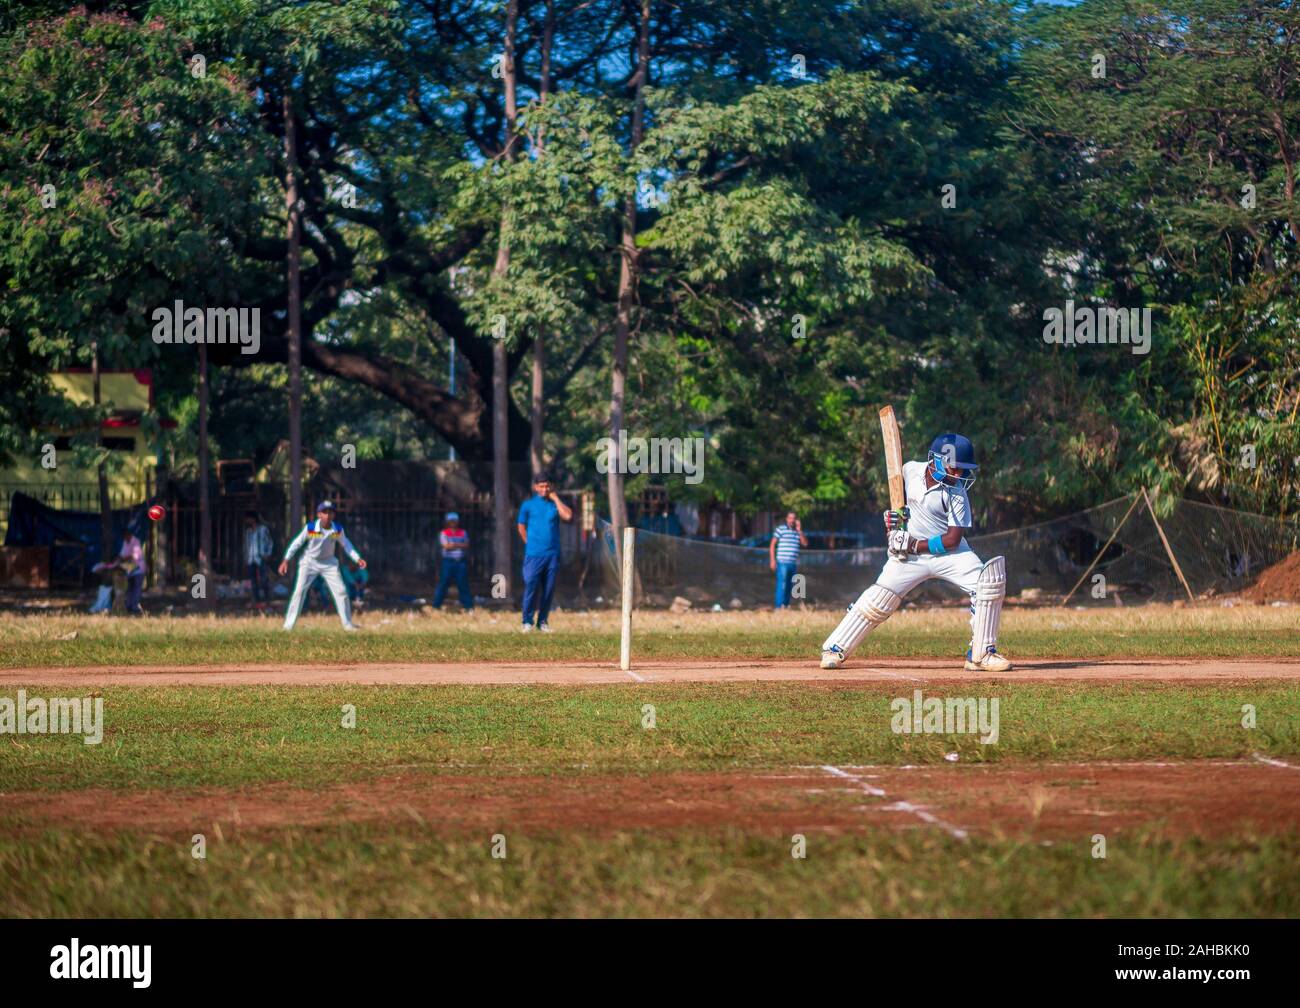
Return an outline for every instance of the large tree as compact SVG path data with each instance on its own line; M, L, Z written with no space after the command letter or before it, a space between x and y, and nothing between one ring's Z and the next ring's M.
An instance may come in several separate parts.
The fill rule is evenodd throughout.
M236 73L218 64L199 77L187 65L188 42L164 23L82 12L17 28L0 38L0 334L3 341L0 452L25 453L35 449L30 435L49 422L99 428L94 409L78 412L48 392L47 374L56 369L90 365L95 347L104 366L123 368L154 364L162 381L193 389L196 363L192 347L160 347L151 340L151 311L180 297L194 304L222 304L239 295L244 278L226 235L257 230L260 215L256 170L271 163L249 119L253 107Z
M702 435L710 444L704 483L675 489L744 505L871 503L881 485L872 410L885 398L902 405L910 450L941 429L965 429L999 478L992 504L1007 515L1073 508L1144 482L1175 486L1192 469L1203 493L1256 487L1270 510L1293 496L1294 347L1286 338L1294 295L1294 81L1289 10L1198 0L1183 17L1146 2L1094 2L1043 14L1008 3L924 0L841 3L518 0L513 64L517 117L511 126L499 64L503 7L473 0L295 4L161 0L124 7L126 17L78 14L8 30L0 87L6 190L5 302L0 323L27 375L0 397L0 410L32 410L42 369L75 356L85 319L127 333L120 362L151 360L185 389L193 377L141 337L146 309L190 290L210 304L260 304L266 321L260 355L214 348L214 393L268 386L287 354L284 326L284 93L292 89L303 206L303 362L326 390L356 387L385 398L474 463L494 456L490 395L494 347L505 356L507 437L513 461L529 458L532 339L547 333L547 448L592 485L596 440L610 431L610 368L620 331L628 337L623 429L653 435ZM1041 341L1041 311L1070 295L1158 307L1163 336L1146 360L1052 349ZM89 193L69 234L41 219L35 184L55 150L62 178ZM75 62L90 25L115 57L111 107ZM443 383L449 336L469 372L454 398ZM494 279L505 207L510 207L509 272ZM1247 442L1263 461L1254 471L1233 468ZM136 178L160 179L162 197L140 196ZM121 108L150 110L133 125L107 115ZM155 234L150 256L129 245L134 234ZM1109 56L1106 77L1091 76L1095 51ZM206 79L188 73L192 56L206 57ZM143 101L161 88L172 97L161 108Z
M1035 22L1024 81L1027 114L1017 125L1053 158L1076 226L1061 233L1059 261L1079 299L1154 307L1157 324L1152 351L1147 358L1118 359L1108 348L1076 353L1078 381L1069 401L1098 404L1087 410L1109 432L1109 450L1095 462L1131 484L1140 480L1242 507L1294 515L1300 502L1300 342L1296 338L1300 281L1297 176L1300 171L1300 13L1293 5L1237 0L1192 0L1175 4L1145 0L1094 0L1073 10L1046 12Z

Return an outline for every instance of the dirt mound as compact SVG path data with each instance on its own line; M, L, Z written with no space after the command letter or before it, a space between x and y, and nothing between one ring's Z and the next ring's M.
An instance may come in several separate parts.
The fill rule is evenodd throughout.
M1300 602L1300 551L1297 551L1263 571L1254 585L1244 593L1244 596L1260 604L1277 601Z

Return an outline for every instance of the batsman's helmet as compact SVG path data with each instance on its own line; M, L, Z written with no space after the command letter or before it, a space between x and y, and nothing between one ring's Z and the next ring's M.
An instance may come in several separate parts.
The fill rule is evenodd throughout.
M946 483L949 478L955 479L957 485L965 489L973 484L979 467L975 460L974 447L970 440L961 434L953 433L943 433L936 437L931 444L928 456L936 478Z

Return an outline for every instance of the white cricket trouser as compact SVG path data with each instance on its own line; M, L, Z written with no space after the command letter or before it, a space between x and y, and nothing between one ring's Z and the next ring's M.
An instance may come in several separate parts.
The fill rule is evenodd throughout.
M864 591L823 644L822 651L838 650L846 657L851 654L868 632L888 619L909 592L924 581L938 577L956 585L971 596L972 631L974 631L975 613L974 601L983 564L974 552L967 548L952 553L936 556L925 554L910 557L906 561L889 556L875 583ZM992 636L995 641L996 627Z
M905 561L892 557L888 558L876 583L889 589L901 597L906 595L915 587L932 578L940 578L957 586L973 598L983 563L973 550L967 549L938 556L927 554L913 556Z
M969 549L938 556L927 554L914 555L905 561L892 557L888 558L876 583L889 589L902 597L926 580L939 578L957 586L971 597L970 610L972 627L974 631L975 609L975 595L983 563L975 552Z
M296 622L307 593L317 576L323 578L332 596L341 621L344 627L351 627L350 605L345 586L341 576L337 559L327 563L305 560L299 561L297 578L286 614L284 626L286 630L292 629Z

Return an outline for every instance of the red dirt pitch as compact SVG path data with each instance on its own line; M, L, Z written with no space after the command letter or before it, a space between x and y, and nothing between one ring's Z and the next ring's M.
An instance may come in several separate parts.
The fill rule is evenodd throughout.
M1116 837L1141 826L1167 837L1284 834L1300 830L1300 763L1257 757L1250 760L1208 760L1191 762L1051 763L1033 765L886 767L812 766L763 771L675 772L652 775L512 776L406 774L316 789L277 785L190 792L81 790L51 794L39 792L0 793L0 817L14 834L61 826L94 831L133 831L182 837L218 826L223 834L352 822L407 821L443 835L477 835L503 829L526 831L575 829L596 834L638 829L664 830L736 827L777 837L798 833L849 833L868 827L891 830L935 830L962 841L975 837L1041 842L1079 841L1099 832Z
M524 685L529 684L594 685L636 682L743 682L770 681L854 683L891 682L942 683L1084 680L1103 682L1232 681L1263 679L1300 679L1300 659L1180 659L1121 658L1100 660L1041 659L1021 661L1009 673L968 673L952 660L920 659L861 659L835 671L822 671L813 660L662 660L637 662L626 673L612 663L538 662L316 664L287 668L282 665L151 666L60 668L16 668L0 671L0 685L96 686L255 685Z
M408 821L440 834L479 834L485 829L578 829L598 833L632 829L745 828L775 836L796 833L842 833L868 829L937 831L956 840L1013 838L1042 843L1081 842L1096 832L1110 836L1142 827L1171 837L1289 834L1300 830L1300 761L1257 756L1247 759L1120 763L1096 762L918 766L810 766L722 772L675 772L646 775L566 773L552 774L401 773L313 790L278 783L239 789L25 792L0 795L0 819L22 833L57 826L106 831L128 830L185 837L201 828L262 831L343 821ZM1190 682L1215 683L1300 679L1299 660L1031 660L1000 676L964 673L949 660L863 660L829 673L806 661L644 661L627 673L608 663L326 664L302 667L252 666L13 669L0 672L0 686L193 686L375 684L543 684L572 685L746 681L941 684L999 681Z

